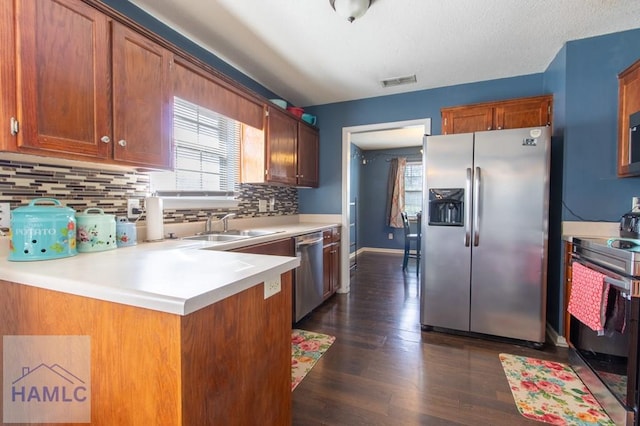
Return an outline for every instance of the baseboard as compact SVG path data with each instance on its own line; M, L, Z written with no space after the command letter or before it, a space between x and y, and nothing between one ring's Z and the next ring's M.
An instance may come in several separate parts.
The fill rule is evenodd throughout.
M547 340L553 344L558 347L568 347L568 344L565 338L557 333L557 332L548 322L546 325L546 334Z
M404 251L401 249L388 249L384 248L368 247L360 247L362 248L358 249L357 253L360 254L364 252L373 252L391 254L403 255Z

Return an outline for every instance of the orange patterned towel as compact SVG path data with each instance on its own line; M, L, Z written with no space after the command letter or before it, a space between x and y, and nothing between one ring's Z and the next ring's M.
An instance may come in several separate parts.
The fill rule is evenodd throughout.
M581 322L595 331L601 332L604 328L609 286L604 280L604 275L596 271L590 269L574 261L572 267L572 283L568 306L568 312Z

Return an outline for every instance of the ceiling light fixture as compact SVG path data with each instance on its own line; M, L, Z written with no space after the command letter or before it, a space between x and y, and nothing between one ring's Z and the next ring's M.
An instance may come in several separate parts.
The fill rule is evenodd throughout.
M346 19L352 23L356 19L362 17L366 12L370 6L372 0L329 0L332 7L338 14Z

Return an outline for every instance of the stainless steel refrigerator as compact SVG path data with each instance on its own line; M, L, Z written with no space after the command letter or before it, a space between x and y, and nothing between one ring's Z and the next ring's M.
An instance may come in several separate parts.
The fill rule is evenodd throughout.
M504 130L426 137L423 150L425 171L424 202L421 269L421 325L426 329L434 327L528 341L536 345L544 342L545 332L549 172L550 164L550 130L547 126L522 129Z

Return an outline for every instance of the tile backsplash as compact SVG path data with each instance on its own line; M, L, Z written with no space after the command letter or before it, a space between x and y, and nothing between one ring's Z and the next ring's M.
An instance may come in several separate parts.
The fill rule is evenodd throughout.
M32 200L39 197L56 198L65 205L79 212L91 207L101 208L107 213L119 216L126 216L127 199L132 198L142 199L149 194L149 175L140 172L121 170L99 170L70 166L61 166L42 162L34 163L0 159L0 202L9 202L12 209L26 205ZM180 223L202 221L211 213L221 213L232 211L240 218L292 215L298 214L298 197L296 188L264 185L241 184L239 190L239 204L237 208L229 209L164 209L164 223ZM275 210L268 212L259 212L259 200L268 200L275 199Z

